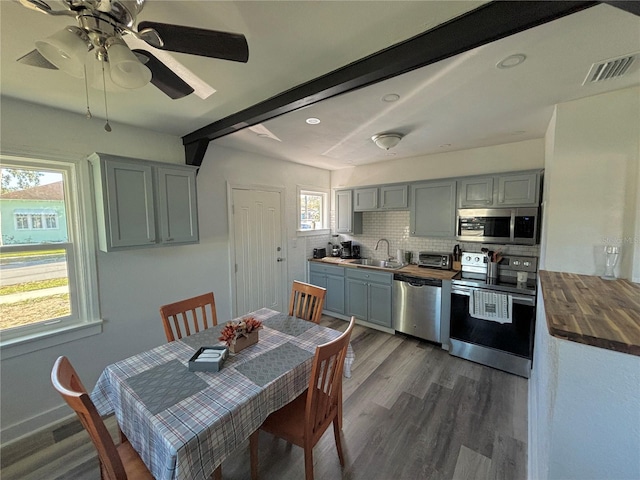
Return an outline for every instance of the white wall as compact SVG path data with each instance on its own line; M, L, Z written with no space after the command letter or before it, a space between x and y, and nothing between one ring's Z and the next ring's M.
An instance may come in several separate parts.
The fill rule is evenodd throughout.
M568 480L599 479L640 479L640 357L580 344L552 337L548 333L544 308L539 308L538 313L533 373L530 381L529 404L530 413L529 420L529 478L537 480L548 479Z
M622 278L632 278L633 257L640 254L640 238L636 237L639 222L638 195L640 124L640 88L632 88L558 105L556 113L555 138L550 156L546 158L545 200L546 252L544 262L548 270L601 276L604 270L603 246L607 244L622 246L622 252L616 272ZM635 272L636 279L640 272Z
M336 188L444 178L513 171L536 169L543 168L544 162L544 138L494 146L449 152L424 156L393 160L333 171L331 175L332 188Z
M546 136L544 219L541 253L542 269L592 275L600 273L597 254L605 243L622 244L625 253L617 273L638 279L637 261L640 238L637 234L639 222L638 181L640 138L640 89L634 88L558 105ZM600 478L625 479L640 478L640 356L629 355L558 339L549 335L541 294L539 297L533 369L529 385L529 478L538 480Z
M295 231L295 185L299 183L329 188L330 176L328 171L224 150L211 145L197 179L201 244L97 254L98 274L101 313L105 321L102 334L2 361L0 365L0 425L3 444L70 414L70 410L51 386L49 378L51 366L59 355L69 356L88 389L92 388L105 365L166 342L157 308L163 304L209 291L215 291L218 315L221 320L231 319L227 201L227 182L278 186L286 189L285 219L290 243ZM99 120L88 121L82 116L1 98L2 149L11 153L52 154L82 159L94 151L184 164L184 152L180 138L115 124L111 133L105 133ZM288 278L305 278L304 242L299 242L296 251L289 255Z

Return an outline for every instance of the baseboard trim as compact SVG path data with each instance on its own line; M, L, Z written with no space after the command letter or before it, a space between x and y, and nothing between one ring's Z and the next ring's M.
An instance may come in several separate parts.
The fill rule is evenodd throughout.
M26 434L21 435L0 445L0 467L4 468L34 453L38 450L54 444L82 430L83 427L75 414L71 413L61 419L59 414L56 420L36 430L33 430ZM22 430L32 419L8 428L15 429L14 433ZM3 440L6 438L5 434L5 429L1 431ZM61 411L68 414L68 407ZM44 415L36 417L40 422Z

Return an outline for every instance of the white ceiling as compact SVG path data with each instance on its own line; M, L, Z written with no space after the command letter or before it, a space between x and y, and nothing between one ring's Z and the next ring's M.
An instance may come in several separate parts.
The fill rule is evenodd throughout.
M555 104L640 84L640 57L626 76L592 85L581 86L592 63L640 51L640 17L606 5L600 5L380 83L324 101L265 122L263 126L280 140L268 138L248 129L215 140L209 148L221 145L324 168L335 169L404 157L513 142L543 136ZM484 2L386 1L311 2L307 1L216 1L186 2L149 0L139 19L245 33L250 49L249 63L245 64L173 53L174 57L218 91L206 101L193 95L172 101L151 85L130 93L108 93L110 120L181 136L309 80L427 30L476 7ZM1 39L1 94L85 114L84 81L53 71L18 64L15 60L32 49L36 40L48 36L68 24L69 20L47 16L27 9L16 2L0 1ZM401 132L406 135L390 156L371 142L371 135L387 131ZM501 59L516 53L526 54L526 61L516 68L501 70L494 67ZM93 116L103 117L102 91L89 90ZM382 102L381 97L394 92L401 98L395 103ZM316 126L304 123L307 117L318 117L322 122Z

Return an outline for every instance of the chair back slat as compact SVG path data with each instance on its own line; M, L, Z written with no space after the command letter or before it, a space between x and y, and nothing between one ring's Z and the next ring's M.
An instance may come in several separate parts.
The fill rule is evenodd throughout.
M307 401L305 413L305 423L306 435L313 439L313 445L322 435L328 425L336 415L340 398L340 389L344 364L351 334L355 324L355 317L351 317L350 324L343 334L334 341L316 347L307 397Z
M319 323L321 317L326 295L326 289L313 285L297 281L293 281L289 307L289 314L315 323Z
M173 341L208 328L217 325L217 319L214 295L212 291L209 293L162 306L160 311L166 336L168 341ZM208 309L210 313L210 318L207 313Z
M66 357L62 356L56 360L51 373L51 380L54 387L60 394L69 406L75 411L97 450L103 474L107 480L127 480L127 474L112 438L72 365Z

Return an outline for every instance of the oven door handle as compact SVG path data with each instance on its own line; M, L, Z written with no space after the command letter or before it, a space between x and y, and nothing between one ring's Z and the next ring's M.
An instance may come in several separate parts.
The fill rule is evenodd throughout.
M505 292L497 292L491 291L497 293L503 293L507 295L511 295L513 303L518 304L526 305L535 306L535 297L531 296L527 296L521 295ZM451 293L460 295L471 296L471 291L474 290L480 291L484 289L461 287L463 286L452 286Z

